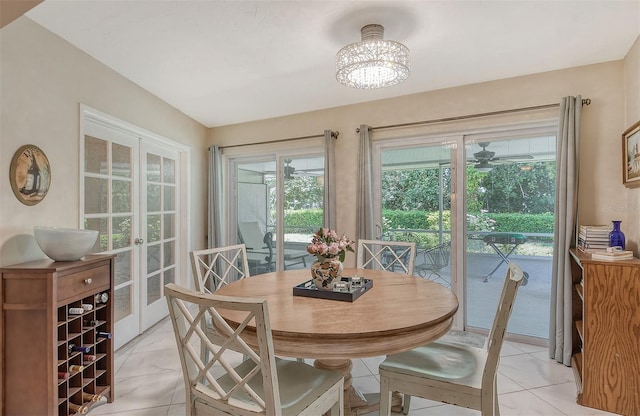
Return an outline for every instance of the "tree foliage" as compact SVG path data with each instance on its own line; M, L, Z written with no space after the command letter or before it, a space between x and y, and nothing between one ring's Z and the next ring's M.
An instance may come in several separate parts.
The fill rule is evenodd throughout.
M511 164L497 165L489 172L481 172L473 167L467 167L466 176L466 195L467 211L471 213L479 213L484 211L498 213L525 213L538 214L554 212L555 190L555 162L538 162L527 164L525 169L523 164ZM439 205L438 168L429 169L401 170L384 171L382 175L382 197L383 209L394 210L413 210L438 211ZM451 169L443 169L443 210L450 210L450 191Z

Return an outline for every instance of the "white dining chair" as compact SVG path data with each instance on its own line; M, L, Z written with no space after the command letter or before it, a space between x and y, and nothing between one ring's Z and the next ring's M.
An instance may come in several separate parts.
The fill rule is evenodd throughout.
M403 413L408 414L411 395L481 411L482 416L499 415L497 384L497 370L502 346L508 322L518 289L523 281L523 272L519 266L512 262L508 266L506 277L492 327L484 348L473 347L461 343L437 341L408 351L388 356L379 366L380 384L380 415L390 415L391 392L399 392L405 395Z
M413 275L416 252L416 244L411 242L374 240L359 239L358 243L357 252L357 268L363 268L383 270L399 272L409 275Z
M233 245L193 251L190 253L196 290L201 293L212 293L220 287L235 281L250 277L250 270L248 264L246 248L244 244ZM217 331L212 326L210 321L202 320L202 330L212 339L218 336ZM207 350L203 348L202 352L206 359ZM304 362L304 358L298 358L297 361Z
M237 244L228 246L192 251L190 255L196 290L203 293L211 293L220 287L234 281L250 277L246 248L244 244Z
M171 283L165 286L165 292L181 363L186 395L186 415L231 415L318 416L330 411L332 416L344 414L344 376L337 371L314 368L310 365L296 361L284 360L275 357L267 303L265 299L232 297L196 292ZM241 326L232 329L219 313L220 309L231 310L242 315ZM201 330L200 322L204 319L211 320L221 337L213 341ZM250 357L238 364L233 361L234 354L228 354L229 350L238 351ZM257 340L258 347L255 352L246 342L246 335ZM200 354L198 345L202 345L208 350L207 359ZM245 328L249 322L255 323L255 331L249 331Z

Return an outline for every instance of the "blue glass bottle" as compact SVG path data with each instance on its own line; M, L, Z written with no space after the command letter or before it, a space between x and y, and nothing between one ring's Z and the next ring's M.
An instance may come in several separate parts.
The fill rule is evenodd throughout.
M613 225L613 230L609 234L609 243L610 247L615 247L617 246L622 248L622 250L625 250L625 237L624 233L620 229L621 221L617 220L612 221Z

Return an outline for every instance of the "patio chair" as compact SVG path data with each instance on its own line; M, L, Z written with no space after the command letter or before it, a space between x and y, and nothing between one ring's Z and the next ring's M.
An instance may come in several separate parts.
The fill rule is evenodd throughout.
M247 248L248 258L250 269L253 274L263 273L264 268L266 272L273 271L275 259L274 254L273 234L270 231L264 232L256 220L251 222L242 222L238 223L238 234L241 242L245 244ZM292 265L299 264L306 268L306 260L309 255L305 250L297 250L284 248L284 268L286 269Z
M434 274L441 278L442 278L440 271L449 265L450 257L450 242L445 242L434 247L424 250L419 250L416 261L415 272L419 277L429 278Z
M357 258L357 268L366 268L400 272L409 275L413 274L416 251L416 245L412 242L371 240L365 240L363 239L358 241Z
M181 363L186 395L186 415L299 415L316 416L330 411L332 416L343 415L344 398L343 394L344 376L338 371L319 369L300 362L280 359L275 357L267 303L265 299L231 297L196 292L171 283L164 287ZM220 309L237 311L243 315L243 324L236 328L229 326L219 313ZM199 323L203 320L210 320L221 336L213 341L202 331ZM232 348L250 357L238 364L233 361L234 354L227 353ZM258 347L255 352L246 342L247 335L257 339ZM198 343L208 351L206 357L198 353ZM255 331L246 331L246 326L250 321L255 322Z
M388 356L379 366L380 383L380 415L390 415L391 392L396 391L404 394L403 414L408 414L411 395L481 411L482 415L499 415L497 384L497 371L500 353L512 308L519 287L523 280L523 273L520 267L514 263L509 263L505 280L491 331L484 348L473 347L461 343L438 341L404 352Z

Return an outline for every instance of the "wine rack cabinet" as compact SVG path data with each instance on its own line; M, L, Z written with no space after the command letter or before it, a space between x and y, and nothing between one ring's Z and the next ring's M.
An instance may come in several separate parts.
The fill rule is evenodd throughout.
M49 415L68 416L89 413L92 407L105 400L112 403L114 397L113 344L113 295L114 257L110 255L88 255L82 260L70 262L55 262L48 260L40 260L1 268L0 297L2 304L2 318L0 322L0 341L2 383L0 391L1 415Z

